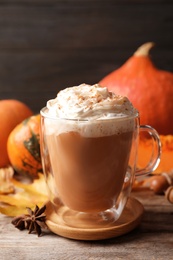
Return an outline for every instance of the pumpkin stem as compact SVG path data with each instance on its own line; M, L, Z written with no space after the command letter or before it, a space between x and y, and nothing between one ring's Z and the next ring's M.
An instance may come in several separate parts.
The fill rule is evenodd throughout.
M149 54L150 49L155 45L154 42L148 42L144 44L139 47L134 54L134 56L140 57L141 56L148 56Z

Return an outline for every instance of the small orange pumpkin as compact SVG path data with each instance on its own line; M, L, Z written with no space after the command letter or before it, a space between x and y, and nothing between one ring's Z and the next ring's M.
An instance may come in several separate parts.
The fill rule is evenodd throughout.
M41 172L42 170L41 158L40 153L40 115L35 115L26 119L16 126L10 134L7 142L7 146L8 154L11 164L15 170L15 171L24 176L26 176L30 178L30 179L34 179L38 177L38 172Z
M29 107L22 102L17 100L12 99L9 99L5 100L0 100L0 148L1 152L0 157L0 168L7 167L10 163L7 151L7 140L10 133L14 128L14 127L20 123L26 118L32 115L33 115L33 113Z
M153 47L153 43L150 42L143 45L136 51L132 57L131 57L118 69L109 74L100 81L99 84L118 94L128 97L133 104L139 111L141 120L141 124L148 124L152 126L162 135L166 135L173 134L173 122L172 118L173 108L173 73L162 70L157 69L152 62L149 56L149 50Z

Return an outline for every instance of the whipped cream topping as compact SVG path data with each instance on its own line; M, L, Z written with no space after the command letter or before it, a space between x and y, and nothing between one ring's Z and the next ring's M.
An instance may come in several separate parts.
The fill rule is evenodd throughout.
M58 135L62 133L73 132L78 132L81 136L88 137L97 137L108 136L116 134L120 134L126 132L135 130L135 118L138 114L137 110L133 106L127 98L108 91L108 89L102 87L97 84L92 86L85 84L81 84L81 85L65 89L59 92L56 98L48 101L47 103L47 107L42 110L41 113L45 118L44 122L45 124L45 131L46 135Z
M87 84L81 84L81 85L64 89L59 92L56 98L48 101L47 106L48 115L54 118L60 118L84 120L85 119L90 120L111 118L118 117L123 117L132 116L136 114L137 112L128 98L123 96L117 95L113 92L109 92L108 89L97 84L91 86Z

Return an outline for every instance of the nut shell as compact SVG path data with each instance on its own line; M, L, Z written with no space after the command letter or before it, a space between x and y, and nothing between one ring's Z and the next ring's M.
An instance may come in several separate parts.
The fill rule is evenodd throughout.
M160 175L158 176L154 176L151 181L150 185L150 189L152 190L157 194L163 194L165 190L169 187L169 184L167 180L164 175Z
M168 201L173 204L173 186L171 186L166 190L165 195L165 196Z

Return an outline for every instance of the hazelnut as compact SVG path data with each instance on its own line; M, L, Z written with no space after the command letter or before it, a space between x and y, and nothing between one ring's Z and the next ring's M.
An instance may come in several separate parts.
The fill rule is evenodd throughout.
M165 196L168 201L173 204L173 186L171 186L166 190L165 195Z
M158 175L160 176L155 176L151 181L150 185L150 189L154 191L156 194L160 194L164 193L164 192L169 186L169 185L166 178L162 175Z
M153 176L150 182L150 189L151 189L157 194L163 194L167 189L170 185L173 185L173 177L172 173L163 173L160 175Z

